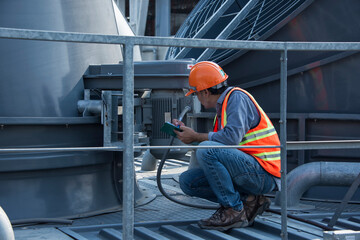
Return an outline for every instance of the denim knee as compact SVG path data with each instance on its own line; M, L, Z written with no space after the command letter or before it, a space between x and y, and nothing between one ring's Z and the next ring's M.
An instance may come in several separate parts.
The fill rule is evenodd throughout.
M179 177L179 182L181 190L186 194L190 196L192 196L192 194L189 178L187 175L188 175L188 171L186 171L182 173L181 174Z
M214 149L208 148L210 149L205 148L201 148L196 150L196 156L197 160L200 165L201 166L204 160L205 161L209 158L204 158L205 155L209 155L209 152L213 150ZM210 141L204 141L200 143L199 146L205 146L214 145L214 142ZM211 153L210 154L211 156Z

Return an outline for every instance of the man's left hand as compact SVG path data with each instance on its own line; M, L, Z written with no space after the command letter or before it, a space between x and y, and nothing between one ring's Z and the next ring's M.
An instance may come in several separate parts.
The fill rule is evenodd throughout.
M188 144L192 143L193 142L201 142L207 140L208 140L208 134L206 133L199 133L195 131L191 128L184 126L180 126L180 128L182 131L183 132L178 131L174 131L177 135L177 136L183 143Z

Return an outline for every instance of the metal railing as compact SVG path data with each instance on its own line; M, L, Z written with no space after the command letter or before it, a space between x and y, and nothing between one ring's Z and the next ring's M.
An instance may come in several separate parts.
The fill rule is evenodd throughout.
M6 152L41 151L123 151L123 181L123 239L133 239L134 235L134 150L140 149L185 148L191 149L201 148L198 146L134 146L134 74L133 49L135 45L162 46L175 46L195 48L228 49L239 49L273 51L279 51L281 68L280 79L280 124L281 160L281 187L286 190L281 192L281 239L287 239L287 190L286 182L287 163L286 154L287 150L314 149L360 148L360 140L348 141L294 142L287 142L286 130L287 88L287 55L288 51L360 51L360 42L283 42L249 41L221 40L165 38L155 37L141 37L91 34L20 29L0 28L0 38L11 39L19 39L64 42L89 43L116 44L123 45L124 49L123 80L123 113L124 136L123 143L116 146L69 148L37 148L25 149L27 148L0 149L0 153ZM239 146L225 146L224 148L239 148Z

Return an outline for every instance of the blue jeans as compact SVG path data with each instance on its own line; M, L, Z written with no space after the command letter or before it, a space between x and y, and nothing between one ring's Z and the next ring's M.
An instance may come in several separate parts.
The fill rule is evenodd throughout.
M196 149L196 155L200 168L190 169L182 173L179 179L181 188L185 194L207 199L220 204L225 207L230 207L239 212L243 207L243 201L250 195L259 195L271 192L276 186L275 182L272 176L262 168L255 158L237 149L221 149ZM212 141L203 141L200 145L214 146L223 144Z

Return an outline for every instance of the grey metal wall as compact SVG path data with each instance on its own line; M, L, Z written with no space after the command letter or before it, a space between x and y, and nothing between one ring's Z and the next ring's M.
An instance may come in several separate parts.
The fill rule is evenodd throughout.
M190 15L186 22L180 29L176 36L191 38L195 36L207 38L250 40L291 41L348 42L360 40L360 31L358 27L360 6L360 2L355 0L338 1L334 0L300 0L292 1L276 0L272 1L254 0L244 1L218 0L214 1L202 0ZM288 52L288 94L287 115L288 119L287 132L288 140L349 140L358 139L360 135L360 96L359 92L360 84L358 80L360 57L359 53L353 52ZM255 97L262 107L269 115L277 129L280 109L280 53L271 51L223 50L217 50L203 59L200 55L206 53L207 49L185 49L178 47L171 47L168 52L168 59L180 57L190 57L200 60L210 60L218 62L229 76L229 84L245 88ZM307 162L319 161L358 162L360 158L360 149L351 150L327 150L293 151L288 152L288 171ZM233 15L216 16L217 12L211 9L214 5L225 6L226 3L236 4L244 11L246 3L255 3L254 7L248 10L244 18L239 19L235 25L229 28L231 19L226 22L222 21L236 14L234 7L230 7L226 11L234 11ZM328 191L319 191L315 188L310 191L310 196L332 198L336 195L343 196L344 190ZM219 28L228 30L229 34L220 35Z
M0 148L40 147L81 147L102 146L102 128L99 117L82 117L78 114L77 101L83 98L83 85L82 76L90 64L109 63L117 63L121 58L120 46L110 45L67 43L0 39ZM108 152L49 152L47 153L9 153L0 155L0 204L7 213L11 220L38 217L57 217L86 215L120 207L120 202L113 181L113 171L112 162L116 156ZM107 34L118 34L115 19L112 0L54 0L50 1L44 0L1 0L0 5L0 27Z
M360 120L359 116L360 94L356 89L360 89L360 82L358 81L360 57L359 53L349 52L289 52L288 57L288 119L288 140L323 140L358 139L360 135ZM313 2L295 16L285 25L270 36L267 40L276 41L329 41L348 42L360 40L360 31L356 23L360 21L360 5L359 1L349 0L340 2L335 0L320 0ZM272 113L274 124L278 121L279 103L279 54L269 51L250 51L223 67L230 76L231 84L244 87L252 93L267 113ZM319 161L360 161L360 150L313 150L302 152L290 152L289 159L289 170L306 162Z

